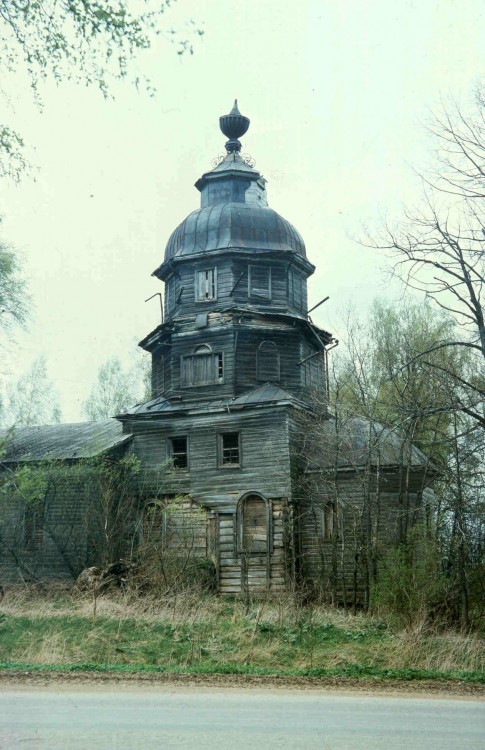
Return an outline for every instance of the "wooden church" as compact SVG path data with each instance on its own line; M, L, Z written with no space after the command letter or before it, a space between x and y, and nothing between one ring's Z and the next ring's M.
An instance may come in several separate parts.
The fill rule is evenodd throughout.
M362 539L376 522L378 544L383 550L400 539L404 523L420 514L431 475L426 457L380 425L372 425L355 417L339 433L328 409L327 351L335 344L331 334L313 324L308 314L307 281L316 269L307 258L304 241L294 226L268 206L265 178L241 152L240 140L250 125L235 104L230 114L220 118L220 128L227 139L225 156L196 182L201 204L171 233L163 261L153 273L165 285L163 321L139 343L152 357L152 400L102 423L21 428L5 438L1 462L4 477L22 466L48 462L69 465L103 454L118 458L131 454L139 460L138 501L139 535L154 518L161 545L176 543L166 517L169 506L189 515L197 508L196 554L213 560L219 593L238 594L242 590L279 591L308 582L333 588L336 597L347 597L362 575ZM90 504L79 482L68 484L33 515L13 493L0 509L0 578L24 577L36 570L41 577L58 578L73 576L96 561L90 536Z

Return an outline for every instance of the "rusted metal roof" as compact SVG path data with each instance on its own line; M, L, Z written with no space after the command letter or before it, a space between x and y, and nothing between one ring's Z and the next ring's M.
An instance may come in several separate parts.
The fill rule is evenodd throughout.
M119 415L120 419L135 415L156 416L167 413L172 414L189 412L203 412L227 410L270 404L291 402L298 405L304 406L304 404L288 392L273 383L265 383L265 384L234 398L195 402L186 402L174 399L168 400L161 397L140 405L135 406L124 414Z
M339 469L354 468L368 464L379 465L383 468L403 466L410 467L421 467L428 466L432 469L429 458L406 438L399 429L387 427L380 423L363 418L354 417L337 421L332 417L321 424L320 433L322 461L319 466L314 460L309 467L310 471L324 469L337 465Z
M49 460L69 460L93 457L123 444L131 440L132 435L122 435L122 424L115 419L96 422L62 424L22 427L11 430L0 430L0 463L12 463Z

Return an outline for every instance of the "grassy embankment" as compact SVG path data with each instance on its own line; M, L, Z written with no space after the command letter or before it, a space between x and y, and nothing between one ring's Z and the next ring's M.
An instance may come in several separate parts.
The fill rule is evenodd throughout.
M290 599L268 602L255 602L248 609L241 603L213 598L179 597L161 606L159 602L107 596L98 599L95 616L90 598L51 592L48 596L10 590L0 606L0 669L187 673L202 674L239 674L289 676L388 678L408 680L425 679L451 680L485 684L485 640L476 635L430 632L421 627L396 632L385 622L362 615L352 615L319 607L297 607Z

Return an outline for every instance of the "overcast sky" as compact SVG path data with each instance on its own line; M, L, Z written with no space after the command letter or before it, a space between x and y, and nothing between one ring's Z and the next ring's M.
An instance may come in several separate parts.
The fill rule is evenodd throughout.
M16 127L35 149L36 179L25 179L20 186L0 184L4 237L22 251L35 306L28 333L20 335L8 366L14 378L42 353L46 355L67 422L80 420L80 404L86 398L100 364L113 354L129 362L136 343L158 324L157 301L143 302L162 285L150 275L162 260L166 241L177 224L199 205L199 193L192 185L223 150L225 139L218 129L218 117L230 110L235 97L252 124L242 143L268 181L269 204L297 227L306 242L308 257L318 268L310 284L310 305L328 294L331 299L313 315L314 322L332 331L338 324L338 312L351 303L364 313L373 297L399 294L383 275L383 258L351 241L363 221L378 222L381 215L398 216L402 204L414 200L418 189L409 164L422 165L427 158L427 141L420 124L443 95L465 100L485 70L485 7L482 0L302 0L180 0L167 16L167 25L181 26L191 18L204 27L205 35L195 43L195 55L179 57L166 41L141 57L138 67L150 77L158 93L153 99L125 85L115 86L116 101L105 101L97 91L66 84L44 88L42 113L31 104L30 92L23 77L11 82Z

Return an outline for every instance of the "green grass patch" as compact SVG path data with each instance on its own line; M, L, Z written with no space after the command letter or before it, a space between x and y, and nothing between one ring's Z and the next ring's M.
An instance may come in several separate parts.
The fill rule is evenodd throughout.
M49 602L8 603L6 598L0 610L0 668L27 671L60 671L151 672L181 674L258 675L280 677L327 677L377 679L423 680L427 679L485 683L485 643L480 637L456 634L394 633L384 623L362 615L353 616L321 608L283 608L273 603L255 604L250 609L237 602L217 599L187 603L173 602L162 610L145 612L141 603L130 604L106 598L99 602L99 613L95 618L88 600L67 600L60 606L50 606Z

